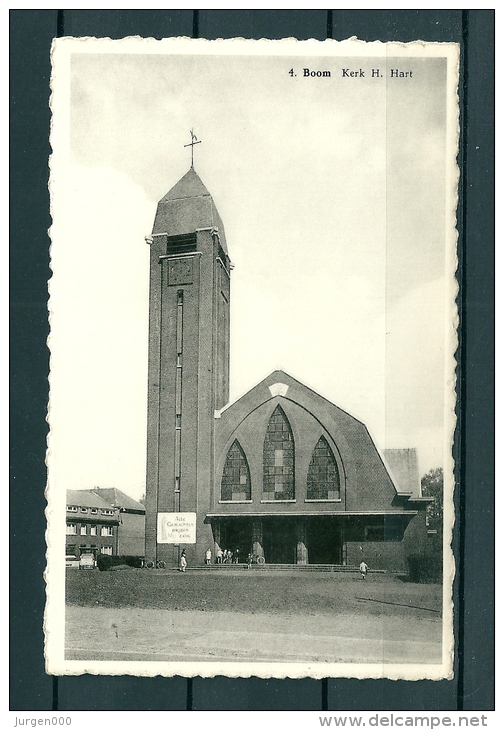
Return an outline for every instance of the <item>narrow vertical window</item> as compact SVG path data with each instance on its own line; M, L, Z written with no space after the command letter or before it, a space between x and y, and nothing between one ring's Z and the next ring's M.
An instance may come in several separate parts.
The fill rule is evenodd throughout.
M175 387L175 406L177 414L181 414L182 402L182 368L176 368Z
M314 449L308 471L307 484L307 499L340 499L340 479L337 464L333 453L325 437L321 436Z
M183 290L177 290L177 309L176 332L176 366L175 389L175 452L174 467L175 493L180 494L181 454L181 436L182 414L182 359L183 337L183 310L184 294Z
M281 407L277 406L269 421L263 448L263 500L280 500L295 499L294 468L294 440L290 425Z
M179 290L177 293L177 320L176 327L177 349L177 354L182 354L183 328L183 291Z
M244 453L238 441L235 440L228 451L221 481L221 499L224 501L242 501L251 499L251 490L250 473L247 461Z
M181 460L181 428L175 430L175 443L174 464L175 492L180 490Z

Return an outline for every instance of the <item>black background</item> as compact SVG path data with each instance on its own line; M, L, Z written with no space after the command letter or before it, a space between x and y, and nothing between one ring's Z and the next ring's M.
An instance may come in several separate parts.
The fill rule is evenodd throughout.
M473 711L494 709L494 277L494 11L484 10L10 10L11 92L10 365L11 369L10 558L11 591L10 710L328 710ZM79 676L55 678L44 674L43 633L45 546L45 460L49 357L47 346L47 281L50 276L48 228L51 224L48 193L50 44L53 37L62 35L120 38L131 34L159 38L172 36L323 39L356 36L363 40L448 41L461 43L461 171L459 218L460 346L458 356L459 421L455 449L457 476L455 547L458 575L455 585L456 635L455 678L448 682L333 679L317 680L204 679Z

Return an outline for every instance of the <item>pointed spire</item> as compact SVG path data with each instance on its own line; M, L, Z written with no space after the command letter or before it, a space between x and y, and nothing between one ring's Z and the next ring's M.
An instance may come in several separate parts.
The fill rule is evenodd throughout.
M185 174L167 193L162 200L172 200L184 198L191 198L201 196L209 196L211 195L192 166Z
M152 233L157 234L165 233L170 236L191 233L198 229L211 227L217 229L223 250L227 253L224 228L212 197L192 166L183 176L166 194L159 202L157 210Z

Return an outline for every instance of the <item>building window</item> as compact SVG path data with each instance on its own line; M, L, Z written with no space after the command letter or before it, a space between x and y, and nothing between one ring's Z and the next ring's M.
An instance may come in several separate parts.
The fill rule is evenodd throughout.
M87 530L86 525L81 525L80 528L80 533L81 537L83 535L85 536L87 534Z
M95 515L98 514L98 509L96 508L91 508L90 511L90 513Z
M77 525L75 524L67 524L66 527L66 534L69 535L77 535Z
M97 526L95 525L91 525L89 534L92 536L96 536L97 534Z
M112 510L106 509L102 509L101 512L102 516L103 515L113 516L114 515L114 511Z
M340 480L339 473L335 458L331 449L325 437L321 436L314 449L308 471L307 484L307 499L340 499Z
M224 501L242 501L251 499L251 484L249 467L244 453L238 441L235 440L228 451L221 481L221 499Z
M88 508L86 507L81 507L80 509L81 513L86 513L88 512Z
M109 536L113 536L113 527L111 526L102 526L101 529L101 535L102 537Z
M76 555L76 544L67 544L66 547L66 555L75 557Z
M112 546L102 546L100 550L101 553L105 555L111 555L113 554L113 550Z
M78 507L74 506L67 506L67 508L66 508L68 512L78 512Z
M269 421L263 448L263 500L290 500L295 499L294 472L294 440L290 425L281 407L277 406Z

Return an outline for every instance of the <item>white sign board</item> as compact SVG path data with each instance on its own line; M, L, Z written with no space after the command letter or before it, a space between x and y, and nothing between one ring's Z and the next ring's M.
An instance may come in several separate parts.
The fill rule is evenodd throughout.
M182 544L196 544L196 513L190 512L168 513L158 513L157 530L157 543Z

